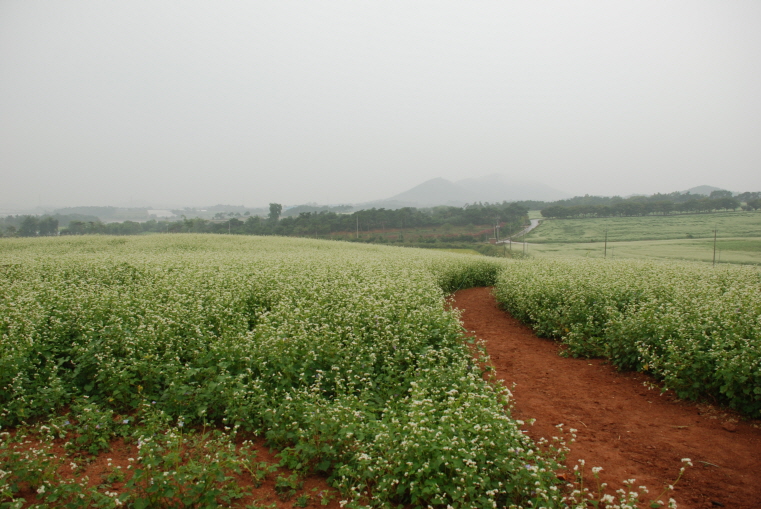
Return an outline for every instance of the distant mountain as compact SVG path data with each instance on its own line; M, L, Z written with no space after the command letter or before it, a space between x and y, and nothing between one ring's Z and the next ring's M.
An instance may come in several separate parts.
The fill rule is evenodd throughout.
M477 201L476 197L470 193L467 189L460 185L442 178L434 178L383 201L390 201L402 203L417 204L412 206L431 206L442 205L461 206L467 202Z
M689 189L683 192L683 194L689 193L693 195L699 194L701 195L710 196L711 192L718 190L724 190L721 188L705 185L697 186Z
M513 181L497 173L482 177L465 179L456 182L452 182L443 178L434 178L387 199L362 205L375 207L396 208L405 206L420 207L428 207L440 205L461 206L467 203L481 202L500 203L504 201L517 201L528 200L553 201L572 197L568 194L539 183Z

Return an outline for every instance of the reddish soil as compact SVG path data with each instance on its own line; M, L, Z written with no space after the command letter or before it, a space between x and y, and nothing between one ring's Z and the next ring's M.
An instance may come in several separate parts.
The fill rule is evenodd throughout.
M475 288L456 292L453 305L461 310L465 328L484 341L497 375L512 392L514 401L513 417L524 420L536 419L535 425L526 428L533 439L558 435L555 425L562 423L577 430L577 440L572 444L567 464L572 467L580 458L586 461L587 475L592 466L604 467L599 477L613 489L621 488L624 480L636 478L636 486L645 485L649 488L648 500L656 498L678 476L682 458L691 458L693 465L664 500L673 497L681 508L729 507L734 508L761 508L761 422L746 420L731 412L710 405L681 401L668 392L662 395L649 376L639 373L621 373L604 361L566 358L559 356L560 347L557 343L537 337L529 328L499 309L489 288Z
M260 507L270 509L291 509L298 506L298 496L309 496L306 507L323 507L327 509L340 509L340 495L334 488L328 486L324 476L314 475L299 479L304 483L292 494L279 496L275 488L277 476L288 477L295 473L285 468L278 468L273 472L268 473L262 481L256 483L248 471L234 476L241 490L250 494L233 502L232 507L243 508L255 504ZM57 477L64 480L76 480L81 482L86 476L89 480L87 487L95 487L103 483L107 474L114 471L114 467L120 467L125 474L126 480L130 478L134 460L139 454L136 443L127 443L122 439L117 439L111 442L111 449L96 456L83 454L79 457L73 457L67 454L63 447L64 440L55 439L53 453L60 458L66 458L66 464L58 469ZM269 465L275 465L280 461L275 452L266 447L262 438L248 437L254 444L256 462L265 462ZM21 491L14 496L27 500L24 509L43 502L29 486L23 486ZM125 482L115 482L105 487L101 486L100 492L107 491L119 494L125 491ZM73 461L82 465L83 469L73 470L68 466ZM32 438L27 444L31 447L40 447L40 442ZM323 496L327 503L323 504Z

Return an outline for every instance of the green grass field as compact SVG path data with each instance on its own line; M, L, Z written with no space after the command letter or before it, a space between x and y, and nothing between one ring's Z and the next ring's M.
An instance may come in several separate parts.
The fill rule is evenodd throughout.
M593 218L583 219L560 219L546 220L525 238L529 243L583 243L604 241L606 229L608 242L627 241L685 239L712 239L715 229L719 238L732 238L761 237L761 212L728 212L711 214L693 214L662 216Z
M671 240L656 240L613 242L607 242L607 257L614 259L645 259L684 260L713 263L713 239L673 239ZM716 263L725 263L761 265L761 237L743 238L719 239L716 246ZM529 244L527 248L530 255L538 257L576 257L603 258L605 254L604 242L588 242L586 243L555 243Z

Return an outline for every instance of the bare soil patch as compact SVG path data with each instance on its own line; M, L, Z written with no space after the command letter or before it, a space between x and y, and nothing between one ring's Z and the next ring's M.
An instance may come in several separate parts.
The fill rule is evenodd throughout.
M499 308L489 288L474 288L456 292L452 304L461 310L465 328L484 341L498 377L512 390L514 401L513 417L525 420L536 419L535 424L527 428L530 436L550 438L557 434L556 425L562 423L578 430L567 464L572 467L580 458L586 461L587 473L594 466L604 467L599 477L614 489L621 488L623 480L636 478L636 485L647 485L653 499L678 476L682 458L691 458L695 467L689 468L670 496L676 499L680 508L698 508L721 507L756 509L761 507L761 422L746 420L731 412L709 405L677 400L673 394L652 387L653 379L642 373L621 373L604 361L566 358L559 355L561 347L555 342L537 337L530 329Z
M258 481L245 471L234 476L236 483L247 496L234 501L231 506L235 508L257 507L269 509L289 509L301 507L321 507L327 509L340 509L340 497L338 492L327 484L326 477L319 475L312 475L305 477L299 477L300 486L290 494L281 496L276 487L276 477L291 477L296 473L284 467L278 467ZM52 452L57 456L77 463L82 467L75 470L67 464L58 469L57 477L64 481L75 480L80 482L87 478L87 487L95 487L101 484L99 491L107 490L120 496L124 492L126 482L132 475L132 469L137 465L133 462L140 454L135 442L126 442L120 438L110 442L111 450L95 455L83 454L79 456L67 454L63 446L64 440L55 439ZM269 465L277 465L280 460L274 451L265 445L264 439L251 436L249 440L253 442L257 461L265 462ZM27 501L24 508L44 502L30 486L22 486L22 490L14 495ZM111 483L107 487L102 486L105 477L117 467L125 473L125 480ZM27 442L30 447L39 447L41 442L32 438ZM299 505L299 496L306 497L306 505ZM244 439L239 437L238 444Z

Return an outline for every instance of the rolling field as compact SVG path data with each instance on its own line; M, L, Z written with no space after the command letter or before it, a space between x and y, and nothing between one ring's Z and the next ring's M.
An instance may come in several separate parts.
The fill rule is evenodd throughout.
M616 260L509 260L438 251L292 238L180 234L139 237L79 237L0 240L0 255L0 505L18 508L31 501L69 507L242 507L252 497L239 487L259 484L278 467L293 473L276 477L273 489L289 501L309 475L321 475L348 507L449 506L456 508L517 507L563 507L601 496L572 491L579 485L557 477L568 449L562 440L534 443L510 415L510 392L493 376L482 342L466 337L456 313L447 305L446 296L460 289L495 285L500 304L543 336L560 340L574 356L606 356L620 368L646 371L687 399L713 398L749 416L761 416L759 273L749 268ZM101 484L63 473L83 471L90 463L104 462L118 444L135 452L120 465L104 467ZM254 439L280 452L277 465L255 461ZM746 252L748 239L723 239L725 252ZM631 503L626 493L618 502Z
M680 240L607 242L607 259L648 259L713 263L713 239L685 239ZM718 239L716 246L716 262L749 265L761 265L761 238ZM541 258L573 258L577 257L592 258L602 258L606 255L604 242L593 242L591 243L570 243L566 244L554 243L530 244L526 247L530 255ZM520 245L516 244L513 249L519 249Z
M280 451L281 464L299 474L322 473L340 493L346 504L475 507L538 504L553 507L563 506L555 472L560 465L523 434L506 409L508 393L500 384L486 381L473 356L480 346L464 338L456 313L446 309L444 295L459 288L493 284L499 265L486 257L309 240L199 235L165 235L131 238L3 239L0 243L0 425L17 431L0 436L0 504L21 508L20 490L29 489L39 501L74 507L176 507L213 507L230 504L240 496L231 480L243 474L252 457L236 445L238 435L258 436ZM139 452L127 470L112 471L102 485L89 485L87 479L62 480L60 473L107 453L118 439L137 445ZM173 452L189 448L198 453L185 458ZM67 452L63 457L53 454L55 445Z
M669 215L665 216L621 217L576 219L560 219L546 220L526 237L528 243L569 243L600 242L604 240L606 229L608 242L652 240L693 239L712 239L714 230L718 231L718 238L744 238L748 237L761 238L761 212L729 212L725 213Z
M570 219L544 221L526 237L528 251L532 256L559 258L572 257L601 258L606 256L604 239L606 228L608 233L607 257L614 259L645 259L706 262L712 263L714 259L713 229L717 228L716 263L761 265L761 214L754 212L733 212L727 213L657 217Z

